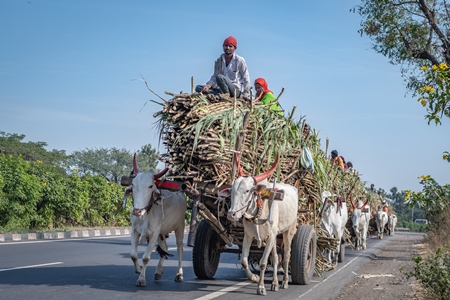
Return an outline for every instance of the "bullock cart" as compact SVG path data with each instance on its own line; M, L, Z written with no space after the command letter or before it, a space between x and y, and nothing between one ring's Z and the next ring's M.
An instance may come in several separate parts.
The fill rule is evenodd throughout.
M324 269L323 258L317 248L334 247L333 239L321 234L320 227L319 209L321 204L320 192L316 177L311 167L314 157L319 154L319 142L316 131L304 133L305 120L293 121L294 108L286 116L268 109L271 104L265 105L248 102L225 95L207 95L188 93L176 94L165 92L173 98L161 102L162 110L154 114L163 143L168 150L158 158L166 164L169 172L163 181L156 182L159 188L185 192L192 201L190 205L192 211L188 244L193 247L193 265L196 276L203 279L213 278L218 268L221 253L227 252L241 255L244 235L242 220L233 223L227 217L232 197L223 192L232 186L238 175L237 169L243 170L246 174L257 175L268 169L274 163L276 155L281 155L281 159L275 171L267 179L271 184L259 188L258 192L262 201L283 201L284 195L283 190L277 190L276 182L283 182L295 186L298 191L297 230L293 238L289 270L283 270L290 273L293 284L308 284L314 273L321 274ZM259 245L254 241L251 246L249 260L254 267L261 257L265 244ZM276 245L280 260L282 260L282 239L278 235Z
M155 181L156 186L160 189L186 193L193 200L191 204L192 211L190 229L191 233L188 239L188 245L193 246L193 262L194 272L199 279L212 279L218 269L221 253L233 253L241 255L244 236L243 221L233 222L226 218L231 201L230 195L223 196L222 191L229 189L232 185L224 184L219 187L216 182L196 182L194 189L191 181L167 179ZM316 264L317 242L323 241L321 237L317 237L315 228L317 227L316 210L316 202L313 195L317 193L314 183L314 178L310 172L306 172L297 179L296 185L299 191L300 198L297 215L297 230L292 241L290 268L292 283L297 284L308 284L313 276ZM265 187L259 191L262 201L283 201L285 191L270 187ZM253 241L250 251L249 262L255 271L264 251L264 246L258 247L257 242ZM277 238L277 251L279 255L279 260L282 260L282 238L280 234ZM122 185L130 185L132 178L123 176ZM197 225L197 219L201 220ZM316 273L320 272L316 268Z

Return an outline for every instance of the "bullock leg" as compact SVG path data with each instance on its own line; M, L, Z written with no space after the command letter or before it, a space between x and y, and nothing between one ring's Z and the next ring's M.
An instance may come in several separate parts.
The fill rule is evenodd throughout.
M136 281L136 285L145 287L146 285L146 269L149 262L151 253L155 248L156 241L158 237L159 234L152 232L147 233L149 234L148 238L149 238L148 244L146 250L143 255L142 258L143 265L138 280Z
M383 239L383 233L384 229L381 223L379 224L378 233L378 237L379 239Z
M132 260L134 264L135 269L135 273L140 274L142 269L138 261L138 241L140 236L138 232L137 231L133 229L131 233L131 251L130 255Z
M277 291L279 290L278 271L278 257L276 244L274 242L274 244L271 250L272 259L273 271L273 278L271 286L271 290L273 291ZM264 281L262 284L263 284L264 287Z
M270 235L266 241L266 246L263 253L259 266L260 266L260 273L258 285L257 290L257 294L260 295L266 295L266 290L264 284L265 271L267 267L268 259L268 258L271 253L275 253L275 257L273 255L274 265L278 265L276 253L276 249L275 250L272 248L276 248L275 241L276 239L276 234L273 232L271 232ZM274 278L278 276L276 274L277 272L276 268L274 270ZM277 286L278 284L278 279L277 281Z
M366 245L367 239L367 228L364 228L361 238L362 248L364 250L366 250L367 244Z
M337 248L334 252L333 260L333 264L334 264L336 268L338 263L340 250L341 242L341 236L340 238L339 235L338 235L334 237L338 239L338 243Z
M183 275L182 263L183 253L183 247L184 227L184 218L183 220L183 226L182 226L176 230L175 231L176 240L178 256L178 271L174 280L177 282L181 282L184 280Z
M154 280L159 280L162 278L163 272L162 268L166 257L164 255L160 255L160 258L157 266L155 272L154 276ZM157 241L157 242L159 246L164 252L168 252L168 247L165 238L161 235L159 235Z
M283 265L284 275L283 280L281 284L281 288L283 289L287 289L288 288L289 276L289 266L291 254L293 236L295 235L297 230L296 223L295 221L294 223L289 230L284 233L283 234L283 245L284 249L283 260Z
M249 238L245 232L245 228L244 230L244 237L242 247L242 254L241 263L242 267L243 267L248 279L253 282L258 282L259 280L259 276L254 274L249 270L248 263L248 259L250 248L252 242L252 238Z
M357 227L355 225L354 230L356 239L355 237L355 247L357 251L360 250L361 244L361 235Z

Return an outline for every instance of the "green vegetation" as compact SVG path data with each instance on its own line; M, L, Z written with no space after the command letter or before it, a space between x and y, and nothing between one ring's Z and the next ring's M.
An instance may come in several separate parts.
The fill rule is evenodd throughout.
M21 156L15 157L11 155L0 154L0 232L20 232L24 230L29 230L33 231L45 229L83 226L87 227L98 226L127 226L129 222L129 210L122 209L123 187L117 184L108 183L105 179L98 176L87 175L82 177L78 176L75 172L69 175L63 175L59 172L55 171L55 167L44 164L40 161L32 162L24 160Z
M425 258L418 256L414 256L413 259L416 264L412 272L407 272L406 275L409 278L414 276L421 282L423 286L429 290L433 291L437 299L444 300L450 299L450 244L438 248L435 255Z

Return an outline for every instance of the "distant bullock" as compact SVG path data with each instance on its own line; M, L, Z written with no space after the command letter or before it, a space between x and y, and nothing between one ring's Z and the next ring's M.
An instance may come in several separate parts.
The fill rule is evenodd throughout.
M395 233L395 229L397 222L397 218L395 214L390 214L388 220L388 227L389 235L394 235Z
M387 225L388 221L388 216L386 212L380 209L377 212L376 218L377 230L378 233L377 234L379 239L383 239L385 226Z
M338 246L335 254L336 254L333 258L335 261L336 257L339 262L344 262L345 250L345 239L344 241L345 226L348 219L348 212L347 207L345 201L342 201L340 197L333 201L331 193L328 191L324 191L322 194L322 200L323 204L322 213L322 220L321 225L328 233L331 236L338 239ZM331 257L328 257L328 260L331 261Z
M155 248L156 242L158 242L158 248L157 250L160 255L160 259L155 272L154 279L157 280L161 279L163 273L162 268L168 249L164 236L167 233L174 231L175 233L178 255L178 271L174 281L183 281L182 259L186 204L186 200L183 193L177 193L166 190L159 191L155 185L154 181L163 175L168 170L166 169L159 173L155 174L153 172L139 173L136 161L136 156L133 157L133 171L136 176L133 180L131 185L126 188L124 196L124 206L125 208L127 198L131 195L133 200L133 206L131 210L131 258L134 264L136 273L140 274L136 284L138 286L146 286L146 268L149 262L151 253ZM146 250L142 257L143 267L140 266L138 260L138 242L148 242Z
M244 235L242 251L241 263L247 275L248 279L254 282L258 282L257 295L266 295L266 290L264 284L264 277L270 253L272 253L272 262L274 270L271 290L278 291L278 278L277 274L278 266L278 259L276 243L276 238L278 234L283 234L283 246L284 252L283 263L284 277L280 288L288 288L289 274L289 265L291 253L291 247L292 239L296 231L298 204L298 190L289 184L277 183L276 188L284 191L284 199L280 201L261 198L260 192L265 186L257 183L262 183L269 184L266 180L276 168L279 161L279 155L270 170L257 176L249 177L245 177L243 171L240 166L236 155L236 161L240 177L237 178L231 188L231 206L228 212L228 219L232 221L237 221L243 216ZM253 274L249 269L248 262L248 258L251 245L254 238L257 242L258 247L261 247L263 242L266 244L263 255L260 261L260 276Z
M370 206L366 206L369 200L369 198L363 205L363 202L359 200L357 205L354 204L351 198L350 198L353 209L352 219L352 223L355 233L356 237L356 241L355 246L357 250L363 249L365 250L367 246L367 235L369 223L371 217L370 210Z

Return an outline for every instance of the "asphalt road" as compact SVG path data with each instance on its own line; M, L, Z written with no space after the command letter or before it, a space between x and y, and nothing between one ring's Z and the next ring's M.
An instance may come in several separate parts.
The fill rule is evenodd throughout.
M153 252L147 272L147 287L134 286L138 276L135 272L129 255L130 249L130 236L114 237L107 237L0 243L0 299L43 299L47 300L98 299L168 299L172 300L189 299L258 299L262 296L256 296L256 284L247 280L238 260L238 254L222 253L218 270L213 280L201 280L196 278L192 266L192 248L186 246L186 235L183 258L184 282L174 282L177 269L177 255L173 233L168 240L169 250L174 256L165 262L163 278L158 281L152 280L158 258ZM326 272L324 278L315 277L312 283L306 286L290 285L288 289L275 292L270 291L271 272L266 273L267 297L279 297L285 299L333 299L338 296L341 288L354 279L354 271L361 265L368 262L386 243L405 233L396 233L396 236L388 236L383 240L372 238L368 240L368 250L356 252L347 246L345 262L340 264L337 270ZM139 249L141 255L146 247L142 244Z

